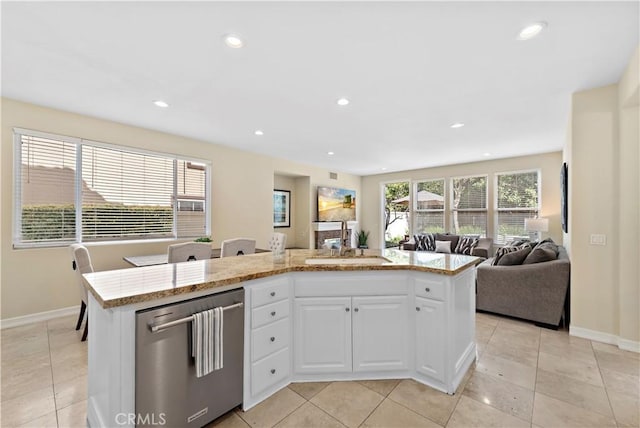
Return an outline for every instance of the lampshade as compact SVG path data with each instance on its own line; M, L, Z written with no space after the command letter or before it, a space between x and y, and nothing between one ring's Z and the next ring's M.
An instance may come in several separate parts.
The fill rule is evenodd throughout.
M549 229L549 223L548 218L527 218L524 222L524 227L527 232L547 232Z

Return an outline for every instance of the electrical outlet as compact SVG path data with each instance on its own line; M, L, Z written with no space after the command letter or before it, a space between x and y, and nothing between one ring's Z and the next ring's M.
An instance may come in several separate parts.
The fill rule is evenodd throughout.
M602 246L606 245L606 235L602 234L591 234L590 237L590 244L593 245L602 245Z

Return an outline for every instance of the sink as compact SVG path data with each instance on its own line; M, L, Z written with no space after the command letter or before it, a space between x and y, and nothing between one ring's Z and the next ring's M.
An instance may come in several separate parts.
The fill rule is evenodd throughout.
M327 257L325 258L309 258L305 260L305 263L309 265L379 265L391 262L387 259L382 257L351 257L347 258L331 257Z

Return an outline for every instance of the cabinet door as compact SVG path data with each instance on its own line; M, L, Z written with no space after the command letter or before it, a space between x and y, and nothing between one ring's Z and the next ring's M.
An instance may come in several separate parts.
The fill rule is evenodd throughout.
M445 307L443 302L417 297L415 298L416 306L416 371L440 381L444 382L445 361L446 351L446 340L445 333L446 329L445 320Z
M408 357L408 309L406 296L377 296L375 297L353 297L352 306L353 338L353 359L354 371L381 371L406 369Z
M297 373L329 373L350 372L352 368L351 337L351 298L347 297L333 298L321 298L297 298L294 303L295 369Z

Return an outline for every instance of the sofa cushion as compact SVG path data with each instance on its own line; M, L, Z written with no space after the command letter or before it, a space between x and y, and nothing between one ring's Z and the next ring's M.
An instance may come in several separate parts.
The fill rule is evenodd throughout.
M521 265L526 258L532 250L530 246L525 244L518 247L517 251L510 252L500 257L497 263L498 266L506 266Z
M415 249L419 251L435 251L435 236L430 233L425 234L417 234L413 236L416 247Z
M515 246L503 246L497 250L495 256L492 261L491 265L495 266L499 265L499 262L501 258L507 254L518 251L522 248L521 247ZM527 244L522 244L525 245Z
M557 254L553 247L546 245L540 245L540 244L530 252L521 264L531 264L552 261L557 259Z
M446 241L441 241L435 240L436 247L435 251L438 253L451 253L451 246L452 242L450 241L444 240Z
M457 245L454 250L454 252L460 254L471 255L474 248L478 245L479 237L475 236L462 236L459 240Z
M435 240L438 241L451 241L451 248L452 250L456 248L458 244L459 239L459 235L448 234L450 233L445 234L437 233L435 236Z

